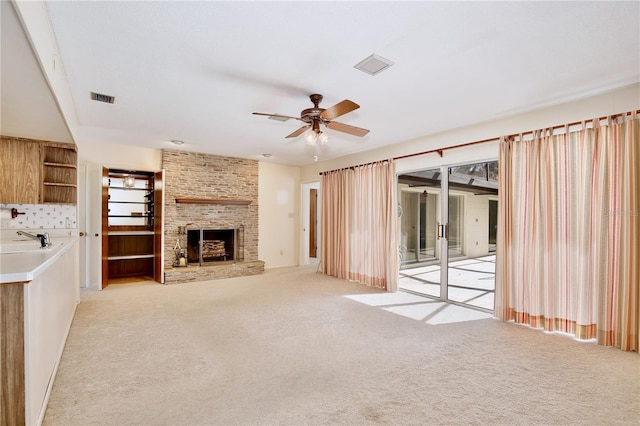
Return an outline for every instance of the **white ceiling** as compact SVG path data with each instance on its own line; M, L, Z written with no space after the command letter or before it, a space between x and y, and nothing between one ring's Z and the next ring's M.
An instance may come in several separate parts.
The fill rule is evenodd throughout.
M186 142L180 149L229 156L263 159L259 154L270 153L272 162L302 166L313 161L314 154L325 160L404 141L434 133L596 94L640 81L640 2L244 2L48 1L47 6L76 111L78 125L70 129L77 142L92 141L158 148L177 148L168 142L174 138ZM330 130L331 138L327 146L316 148L307 146L302 138L284 139L302 124L294 119L283 123L252 115L253 111L298 116L301 110L312 106L307 96L313 93L324 94L323 108L348 98L362 107L336 120L372 130L364 139ZM394 61L395 65L374 77L352 67L373 53ZM115 96L115 105L99 103L89 99L91 91Z
M2 135L63 142L73 142L72 138L41 70L37 59L32 50L14 9L9 1L1 1L0 7L1 23L0 51L1 55L0 62L0 97L1 101L0 116L0 130Z

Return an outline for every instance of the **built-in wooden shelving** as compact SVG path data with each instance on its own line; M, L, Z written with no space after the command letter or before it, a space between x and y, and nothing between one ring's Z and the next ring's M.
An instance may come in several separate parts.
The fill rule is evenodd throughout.
M77 195L77 152L75 146L67 146L58 144L42 143L42 194L41 201L45 203L75 204Z
M155 185L157 173L152 172L132 171L116 169L110 169L102 171L108 185L103 190L103 204L106 208L106 213L103 217L103 239L103 268L106 268L106 274L103 273L103 287L111 279L118 279L137 276L153 277L157 280L161 279L160 265L156 266L156 257L160 258L157 250L157 246L162 234L160 226L156 231L156 219L157 204L155 198ZM124 178L133 176L133 187L124 186Z
M31 204L76 204L77 196L77 147L73 144L0 136L0 192L0 203Z

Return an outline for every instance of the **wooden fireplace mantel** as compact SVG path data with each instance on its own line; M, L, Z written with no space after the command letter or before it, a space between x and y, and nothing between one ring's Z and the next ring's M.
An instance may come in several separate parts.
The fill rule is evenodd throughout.
M183 197L177 198L175 200L176 203L190 204L207 204L230 205L247 205L251 203L251 200L226 199L221 199L199 198L188 198Z

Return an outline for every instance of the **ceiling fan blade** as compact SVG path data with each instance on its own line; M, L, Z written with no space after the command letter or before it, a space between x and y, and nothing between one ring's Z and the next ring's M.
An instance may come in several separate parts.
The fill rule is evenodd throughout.
M323 120L327 120L329 121L359 108L359 105L349 100L344 100L329 108L324 110L320 115Z
M330 122L325 125L330 129L342 132L361 137L365 136L369 131L369 130L349 125L343 123L335 122Z
M305 126L304 126L298 129L286 137L287 138L293 138L298 136L305 132L308 129L312 127L309 125Z
M269 118L279 121L286 121L290 119L301 120L301 118L297 117L289 116L278 114L271 114L265 113L253 112L254 115L266 116Z

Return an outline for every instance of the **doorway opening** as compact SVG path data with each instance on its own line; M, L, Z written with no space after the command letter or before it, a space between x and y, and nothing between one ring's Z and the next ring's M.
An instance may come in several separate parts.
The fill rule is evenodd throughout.
M301 184L301 200L300 209L301 225L300 246L300 265L319 265L321 254L321 197L320 181L315 181Z

